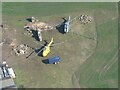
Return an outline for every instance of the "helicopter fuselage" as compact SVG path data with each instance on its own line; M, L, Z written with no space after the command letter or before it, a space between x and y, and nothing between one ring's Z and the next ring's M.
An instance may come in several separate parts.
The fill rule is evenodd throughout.
M64 31L65 33L69 32L69 28L70 22L71 17L69 16L68 20L64 23Z
M42 56L45 57L50 53L50 46L45 46L45 48L42 53Z
M65 21L64 27L64 31L65 33L69 31L69 21L67 21L66 23Z
M53 39L52 37L50 43L46 46L45 47L42 53L43 58L44 57L46 56L50 53L50 49L52 42L53 44Z

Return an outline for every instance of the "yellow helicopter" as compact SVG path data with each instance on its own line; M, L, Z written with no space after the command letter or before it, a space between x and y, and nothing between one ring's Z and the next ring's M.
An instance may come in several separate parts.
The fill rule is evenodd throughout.
M48 44L42 49L37 53L37 55L42 52L42 56L45 57L50 53L50 49L51 45L53 42L53 37L52 37L50 42L48 43L50 44Z
M55 44L52 44L53 43L53 36L50 41L47 45L43 45L44 47L41 50L37 52L37 54L35 54L39 56L39 55L41 53L43 57L46 57L50 53L51 50L50 49L53 46L64 43L65 42L55 43ZM38 50L38 49L35 49L31 47L34 50L26 57L26 59L33 54L32 53L34 53L36 50ZM30 46L29 46L30 47ZM41 52L42 52L42 53Z

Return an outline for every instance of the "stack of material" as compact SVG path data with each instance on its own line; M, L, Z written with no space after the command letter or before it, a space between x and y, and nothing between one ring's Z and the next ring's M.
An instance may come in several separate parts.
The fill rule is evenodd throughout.
M38 18L37 20L36 18L32 16L30 19L29 17L30 21L26 24L25 23L24 29L28 30L32 30L30 29L35 30L41 29L39 30L50 30L54 28L46 23L42 22L38 22Z
M40 41L42 41L42 33L40 32L51 30L54 28L48 24L44 22L38 22L38 20L34 17L32 16L27 24L25 24L24 29L28 31L30 35L34 36L32 32L32 30L34 30L38 32L38 36Z
M36 21L35 17L31 17L31 22L36 22Z
M17 40L15 39L13 39L10 45L12 47L16 47L17 45Z
M42 22L28 22L30 23L25 24L24 29L29 30L36 30L40 29L41 31L52 30L54 28L46 23Z
M5 42L0 42L0 46L2 46L4 43Z
M87 15L80 15L79 19L82 24L86 24L91 22L92 21L92 17L91 17Z
M28 23L24 26L24 30L25 29L30 33L33 35L32 32L32 30L34 30L38 32L38 36L40 41L42 41L42 32L45 31L52 30L54 28L46 23L42 22L30 22Z
M13 48L13 49L15 52L15 53L17 56L25 54L29 51L27 50L31 48L29 46L25 44L22 44L18 46Z
M38 22L38 18L37 20L36 18L32 16L31 18L31 22Z

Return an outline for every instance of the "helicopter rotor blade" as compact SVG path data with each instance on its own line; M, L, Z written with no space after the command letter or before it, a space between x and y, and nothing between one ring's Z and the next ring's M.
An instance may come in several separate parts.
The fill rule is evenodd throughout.
M37 55L43 51L45 47L41 49L36 55Z
M73 20L75 20L79 17L77 16L75 17L74 18L70 20L70 24Z
M29 47L33 50L26 58L26 59L30 57L37 49L40 49L38 48L34 48L30 46L27 47Z
M59 42L61 43L57 43L50 45L53 46L59 45L65 42Z

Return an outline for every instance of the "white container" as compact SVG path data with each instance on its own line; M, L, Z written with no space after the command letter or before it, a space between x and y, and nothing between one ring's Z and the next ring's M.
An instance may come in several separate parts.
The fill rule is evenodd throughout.
M8 72L11 78L15 78L16 76L12 68L8 68Z

